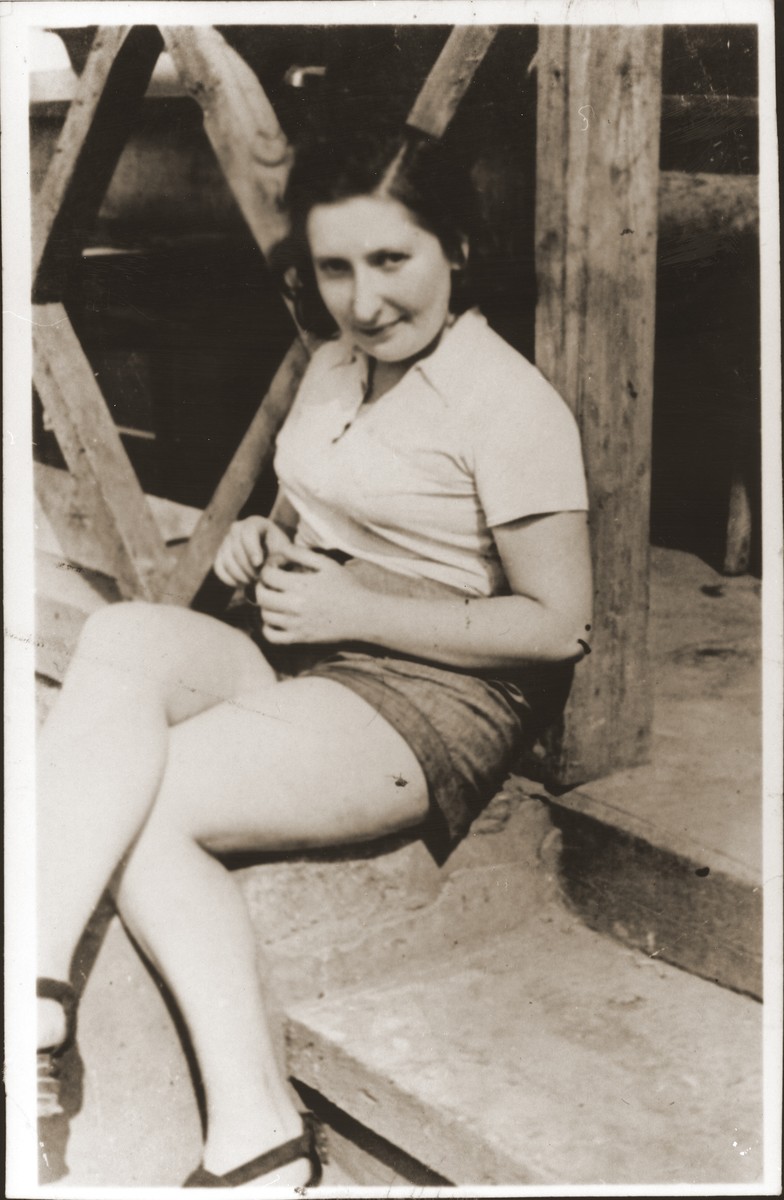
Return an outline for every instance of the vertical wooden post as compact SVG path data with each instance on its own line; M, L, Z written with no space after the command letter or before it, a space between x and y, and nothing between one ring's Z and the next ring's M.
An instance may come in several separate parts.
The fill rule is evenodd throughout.
M592 653L577 669L562 729L552 734L547 771L553 783L566 786L647 760L652 695L647 643L651 430L661 79L661 29L646 27L541 27L538 58L536 233L537 280L536 357L538 366L571 405L581 427L590 494L595 606Z

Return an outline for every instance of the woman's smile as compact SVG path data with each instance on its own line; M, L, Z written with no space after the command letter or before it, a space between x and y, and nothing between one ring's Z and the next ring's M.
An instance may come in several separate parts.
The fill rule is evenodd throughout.
M364 337L381 338L389 334L402 319L400 318L372 327L357 327L355 331Z
M333 204L315 206L308 217L307 232L317 281L323 301L342 334L350 336L359 348L381 361L399 363L414 358L436 342L448 319L453 268L438 238L422 227L406 207L393 199L375 196L360 196Z

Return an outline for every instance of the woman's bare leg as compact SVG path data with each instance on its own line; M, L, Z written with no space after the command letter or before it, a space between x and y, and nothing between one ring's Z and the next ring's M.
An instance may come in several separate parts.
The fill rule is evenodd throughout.
M122 918L165 975L189 1027L203 1077L208 1109L208 1130L204 1156L206 1168L221 1174L301 1132L301 1121L278 1074L274 1050L268 1035L256 967L255 940L247 911L234 879L209 851L291 849L362 840L419 823L427 810L427 789L420 767L404 740L356 695L332 681L304 678L242 696L237 704L221 704L172 729L166 769L154 808L130 856L117 893ZM278 1183L296 1185L307 1179L308 1165L300 1161L278 1172ZM407 787L395 785L402 775Z
M38 937L40 974L67 980L74 948L112 872L142 826L162 778L168 751L169 727L249 688L275 681L273 672L251 640L223 623L181 608L134 603L114 605L88 619L60 695L41 734L38 773ZM64 1035L64 1015L57 1002L40 1002L39 1045L57 1044Z

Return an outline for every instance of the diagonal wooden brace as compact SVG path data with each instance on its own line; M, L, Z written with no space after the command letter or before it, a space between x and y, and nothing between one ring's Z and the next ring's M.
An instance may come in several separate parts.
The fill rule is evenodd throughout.
M497 26L459 26L454 28L429 74L407 118L407 124L434 139L440 139L446 131L498 31Z
M288 351L250 425L190 539L180 554L165 587L164 600L189 605L211 566L218 548L229 526L248 497L259 475L271 459L277 434L287 415L308 361L308 352L297 337Z
M63 306L54 304L34 308L34 381L72 474L83 483L80 501L101 496L95 514L97 535L113 539L123 559L122 577L127 593L149 600L158 599L159 583L167 572L171 556L164 545L113 420Z
M33 240L33 295L39 301L61 299L66 275L79 256L96 219L110 180L126 143L163 44L160 33L155 26L101 27L97 32L46 175L35 202Z
M281 205L293 153L259 81L249 66L213 27L164 27L164 40L184 85L203 110L205 131L212 145L221 168L258 245L265 254L288 233L288 222Z

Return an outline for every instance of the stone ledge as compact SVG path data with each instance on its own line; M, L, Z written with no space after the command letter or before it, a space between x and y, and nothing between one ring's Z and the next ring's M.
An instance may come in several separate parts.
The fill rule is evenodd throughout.
M553 827L546 806L529 795L533 784L518 777L510 780L443 866L437 866L421 841L394 841L328 854L261 862L240 869L240 880L258 935L260 952L274 974L276 990L287 1003L386 977L391 969L409 968L438 956L462 953L492 933L516 928L530 911L558 894L554 870L545 857Z
M444 956L405 974L391 974L382 982L288 1007L288 1063L296 1078L420 1164L460 1186L597 1185L752 1184L761 1177L761 1007L752 1001L628 950L586 929L555 903L531 914L524 928L490 938L455 961Z
M559 872L565 896L589 927L727 988L762 999L762 887L748 878L742 867L716 852L707 856L685 838L678 849L655 828L643 836L632 815L614 808L610 814L591 804L582 806L583 796L579 793L562 800L549 800L555 821L563 835Z

